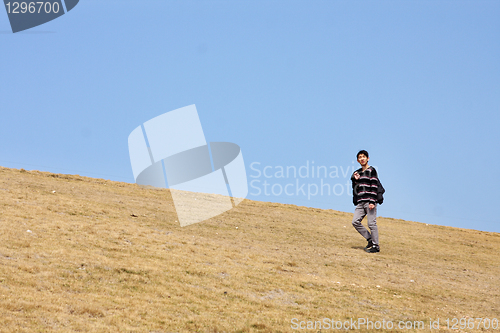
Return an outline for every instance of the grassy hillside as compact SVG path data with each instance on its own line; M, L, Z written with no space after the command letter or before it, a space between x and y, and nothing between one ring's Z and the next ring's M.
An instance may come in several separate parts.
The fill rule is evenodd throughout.
M316 330L294 330L292 320L306 328L307 322L329 318L340 320L364 318L374 322L391 321L394 325L393 330L358 327L357 332L412 331L427 332L430 318L440 321L441 331L468 332L482 330L468 329L448 330L445 320L455 318L500 318L500 234L437 226L386 218L378 218L382 253L370 254L363 252L365 242L351 225L352 214L341 212L246 200L234 209L204 222L180 228L168 189L144 189L136 185L68 175L0 168L0 332L318 332L319 325ZM424 330L397 329L398 322L424 321Z

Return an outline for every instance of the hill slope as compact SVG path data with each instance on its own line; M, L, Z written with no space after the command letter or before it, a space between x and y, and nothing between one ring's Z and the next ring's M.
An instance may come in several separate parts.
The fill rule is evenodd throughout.
M317 322L315 330L293 330L300 325L306 328L309 321L367 318L374 322L391 321L396 328L378 331L403 331L397 328L399 322L424 321L425 329L405 331L428 331L429 319L439 319L441 331L448 331L445 319L459 318L500 318L500 234L445 227L385 218L378 218L382 253L368 254L362 250L366 243L350 224L352 214L333 211L246 200L234 209L204 222L181 228L177 222L169 190L142 188L136 185L68 175L0 168L0 326L2 332L266 332L319 331ZM357 326L359 332L374 332L371 327ZM460 329L453 332L480 330Z

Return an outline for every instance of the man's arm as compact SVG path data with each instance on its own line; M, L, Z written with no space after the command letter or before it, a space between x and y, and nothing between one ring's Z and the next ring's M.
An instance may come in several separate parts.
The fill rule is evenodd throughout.
M360 177L359 170L360 172L361 168L355 171L354 172L351 177L351 181L354 183L357 179L358 181Z
M357 205L358 201L358 195L357 197L358 187L357 189L358 185L357 184L360 177L360 176L357 169L352 175L351 178L353 194L353 204L356 205Z

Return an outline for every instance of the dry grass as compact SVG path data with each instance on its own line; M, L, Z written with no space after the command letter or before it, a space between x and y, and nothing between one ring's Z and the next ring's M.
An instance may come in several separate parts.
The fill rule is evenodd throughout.
M180 228L168 190L144 189L136 185L82 177L0 168L0 332L291 332L291 319L307 320L365 318L372 320L411 321L435 319L455 318L476 317L500 319L500 234L429 225L379 217L382 253L368 254L362 250L365 243L350 224L352 214L294 206L245 200L236 208L205 222Z

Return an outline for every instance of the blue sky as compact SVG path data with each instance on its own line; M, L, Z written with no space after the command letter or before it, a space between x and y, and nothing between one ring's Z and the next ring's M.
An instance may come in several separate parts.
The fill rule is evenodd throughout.
M349 180L341 172L356 166L355 157L358 150L367 149L387 192L378 215L441 225L500 232L500 217L495 213L494 185L500 183L500 173L493 170L499 164L500 84L500 1L110 1L82 0L72 11L55 20L24 32L12 34L6 12L0 9L0 89L2 121L0 125L0 166L31 169L134 182L128 154L127 139L131 131L142 123L161 114L195 103L208 141L236 142L242 149L249 181L249 199L278 202L351 212L355 209L344 184ZM309 177L277 178L278 166L300 168L309 165ZM339 171L338 177L311 177L312 164ZM338 193L307 195L307 189L326 183ZM278 192L289 184L289 195ZM264 180L269 183L268 196L264 192ZM295 188L304 184L305 196ZM267 165L267 178L261 173Z

